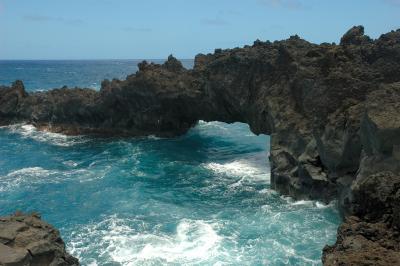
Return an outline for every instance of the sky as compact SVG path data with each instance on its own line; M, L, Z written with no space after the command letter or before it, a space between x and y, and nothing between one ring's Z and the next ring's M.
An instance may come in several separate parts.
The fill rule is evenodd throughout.
M0 59L162 59L171 54L179 58L194 58L195 54L213 52L215 48L232 48L254 43L256 39L273 41L287 38L292 35L297 34L303 38L314 43L329 42L339 42L342 35L354 25L364 25L366 34L374 38L378 37L383 33L400 28L400 0L213 0L0 0Z

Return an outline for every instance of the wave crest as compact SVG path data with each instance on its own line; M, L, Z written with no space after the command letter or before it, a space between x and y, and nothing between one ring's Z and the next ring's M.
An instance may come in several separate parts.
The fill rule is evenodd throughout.
M152 264L177 264L197 263L209 261L210 257L218 255L222 237L215 231L218 225L201 220L182 219L177 226L175 234L170 234L159 232L155 229L150 232L137 231L128 225L125 220L113 216L101 222L88 226L82 230L73 233L73 238L70 242L70 249L73 254L82 259L95 265L96 261L96 256L91 258L87 251L90 250L104 250L97 256L103 261L110 263L119 263L123 265L142 265L146 263ZM86 239L97 240L90 243L83 242L82 237L84 234Z
M67 147L86 142L85 137L68 136L63 134L37 130L36 127L30 124L16 124L8 126L1 127L11 132L19 135L23 138L36 140L35 141L48 143L52 145L58 146Z

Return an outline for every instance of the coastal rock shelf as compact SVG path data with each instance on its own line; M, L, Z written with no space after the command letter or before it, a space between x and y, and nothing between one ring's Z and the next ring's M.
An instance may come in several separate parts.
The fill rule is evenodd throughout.
M9 266L49 265L79 266L78 260L70 255L65 250L65 245L58 231L50 225L40 219L40 215L34 214L29 215L18 213L11 216L5 217L0 217L0 265Z
M362 25L352 28L343 36L339 45L326 43L312 44L295 35L284 41L267 42L257 41L251 46L223 50L217 48L213 54L197 54L193 70L185 69L179 61L172 56L162 65L144 62L139 64L139 71L123 80L103 81L100 91L77 88L64 88L43 92L27 93L22 82L17 80L11 87L0 87L0 125L19 123L31 123L39 129L73 135L84 134L107 136L136 136L151 135L169 137L184 134L200 120L247 123L255 134L267 134L271 136L271 183L275 190L298 199L315 199L327 202L337 199L345 220L338 232L338 239L335 245L324 249L323 261L327 265L362 263L378 265L400 264L399 252L400 152L400 30L389 32L374 40L365 35Z

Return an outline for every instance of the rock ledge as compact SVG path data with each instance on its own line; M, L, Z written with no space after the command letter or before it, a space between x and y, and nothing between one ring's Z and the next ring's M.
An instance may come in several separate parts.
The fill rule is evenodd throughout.
M65 249L65 245L60 236L59 231L49 224L41 220L40 216L36 214L28 214L17 213L11 216L0 217L0 265L5 266L44 266L48 265L55 266L79 266L78 260L67 253Z

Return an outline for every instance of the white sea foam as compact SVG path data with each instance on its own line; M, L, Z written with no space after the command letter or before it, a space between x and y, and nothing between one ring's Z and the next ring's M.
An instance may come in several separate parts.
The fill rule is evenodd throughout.
M337 203L335 201L328 203L330 204L325 204L321 202L317 202L319 201L315 202L316 207L320 209L328 208L333 206Z
M53 145L66 147L85 142L85 139L82 137L73 137L67 136L63 134L37 130L33 125L27 124L17 124L9 126L2 127L12 132L20 135L24 138L29 138L39 142L44 142L49 143Z
M333 201L328 204L323 203L318 201L310 200L295 200L291 197L287 196L280 196L281 198L287 202L289 206L295 206L312 207L320 209L328 208L333 207L336 203L337 202Z
M213 128L218 129L224 131L228 131L227 125L228 126L229 126L228 124L216 121L208 122L201 120L198 121L197 127L200 129L206 129Z
M63 171L57 170L51 170L45 169L41 167L28 167L13 171L3 176L0 176L0 191L11 191L21 187L26 188L42 184L59 183L65 182L69 180L75 179L82 183L83 182L89 182L98 179L104 178L107 173L109 168L107 168L99 174L98 172L87 170L89 169L75 169Z
M206 136L210 137L214 140L232 141L236 143L250 143L247 141L253 141L260 138L251 132L248 124L236 122L236 123L229 124L217 121L207 122L200 120L196 126L191 130L189 134L197 134L201 136ZM265 145L268 139L265 135Z
M259 168L248 163L248 161L242 160L236 160L238 161L234 161L226 163L216 163L214 162L206 164L205 167L217 173L221 173L242 177L244 176L249 177L268 176L268 173L265 172L265 169Z
M257 191L261 194L264 194L268 196L271 195L277 195L278 193L278 192L274 190L269 188L267 188Z
M231 138L233 134L234 135L235 131L231 128L232 126L228 124L220 122L215 121L211 122L207 122L200 120L195 127L191 129L189 134L199 134L202 136L216 137L217 136L221 137L222 136L225 138Z
M295 206L299 205L308 206L313 206L314 204L314 202L309 200L298 200L300 201L295 201L290 204Z
M4 176L0 176L0 191L10 191L22 187L26 188L40 184L60 183L72 178L79 170L75 171L69 171L63 172L55 170L50 170L39 167L28 167L13 171ZM80 175L81 178L84 179L86 175Z
M63 164L67 166L74 167L78 166L78 163L74 161L70 160L66 161L64 161Z
M88 258L87 250L95 249L100 251L99 258L108 263L118 263L124 265L142 265L145 263L152 263L163 264L167 263L178 264L183 264L205 262L218 254L222 237L215 231L218 225L201 220L182 219L177 226L175 234L168 234L155 231L153 232L138 232L127 225L124 221L113 216L98 224L94 224L86 227L82 231L73 233L74 237L69 248L75 256ZM82 240L83 235L87 239L91 239L89 248L87 242Z
M239 178L235 183L231 184L231 186L239 186L245 181L257 181L270 182L270 171L268 166L265 160L265 154L266 153L262 152L245 157L235 160L222 163L216 162L212 162L204 164L203 166L217 174L222 174L228 176L228 177Z
M36 184L48 179L48 177L54 172L38 167L27 167L29 168L24 168L11 172L4 176L0 176L0 191L8 191L20 186L27 186L31 184ZM53 178L52 182L57 182L57 180Z
M121 263L159 259L168 262L179 262L184 261L189 262L195 260L204 260L212 254L212 251L217 245L220 240L220 238L214 230L212 226L201 221L196 221L184 220L179 223L176 234L172 237L166 236L160 236L152 234L145 234L129 237L129 239L124 239L119 235L106 237L105 240L115 241L120 244L110 254L113 260ZM132 244L136 246L132 251ZM137 248L139 243L140 249Z
M268 265L289 265L291 264L289 259L294 258L298 259L298 263L303 262L300 264L295 264L298 265L308 265L315 266L320 264L320 260L313 260L301 255L296 252L295 248L289 245L281 243L281 242L274 239L267 241L272 248L273 246L272 250L278 255L271 261L266 261L265 264Z
M163 139L163 138L155 136L156 135L150 135L146 137L148 138L146 139L153 140L159 140Z

